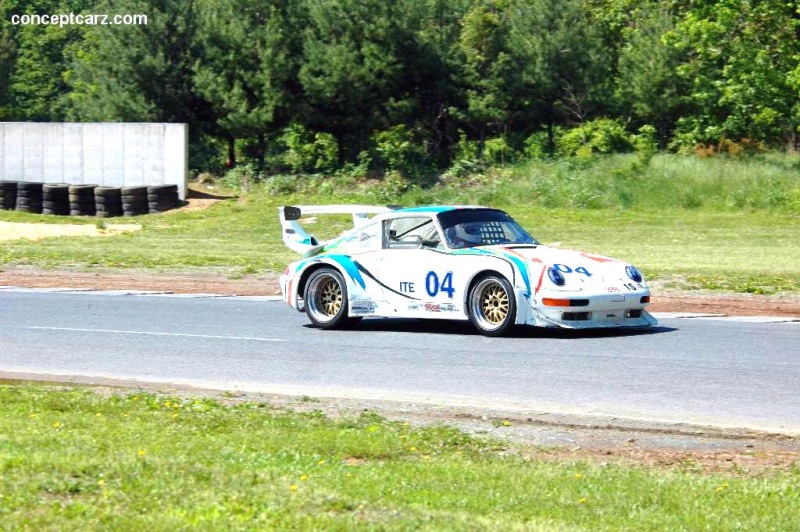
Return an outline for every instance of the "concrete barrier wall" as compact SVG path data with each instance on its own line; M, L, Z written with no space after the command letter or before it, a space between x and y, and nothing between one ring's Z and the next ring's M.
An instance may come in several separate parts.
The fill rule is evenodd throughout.
M185 199L188 167L188 129L186 124L148 123L0 123L0 180L79 184L94 184L117 187L130 186L177 184L181 199Z

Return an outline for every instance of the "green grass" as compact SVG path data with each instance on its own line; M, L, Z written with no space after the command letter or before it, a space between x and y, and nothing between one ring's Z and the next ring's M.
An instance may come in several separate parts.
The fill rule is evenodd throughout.
M118 530L257 529L507 530L792 530L799 526L800 470L793 468L748 477L585 462L552 462L545 450L514 448L503 442L474 438L448 427L416 428L366 412L356 419L332 420L318 411L299 413L274 409L267 404L248 402L228 406L207 398L131 393L107 396L83 388L57 388L29 385L0 385L0 521L3 529Z
M434 187L420 188L398 179L358 181L345 177L273 177L241 200L229 199L207 210L137 217L143 231L106 238L54 238L33 242L0 242L0 264L33 264L46 267L81 266L140 267L162 269L200 267L220 269L234 276L265 271L282 271L286 264L297 257L281 243L276 207L283 204L324 203L397 203L407 205L446 203L484 204L506 209L540 240L612 256L637 264L650 277L675 280L680 286L757 293L800 292L800 159L775 155L740 160L724 158L711 159L658 155L645 166L636 155L602 157L591 161L567 160L523 164L487 174L445 178ZM320 238L329 238L348 226L347 217L322 220L311 229ZM0 211L0 220L56 222L64 219ZM72 218L75 223L92 223L96 221Z

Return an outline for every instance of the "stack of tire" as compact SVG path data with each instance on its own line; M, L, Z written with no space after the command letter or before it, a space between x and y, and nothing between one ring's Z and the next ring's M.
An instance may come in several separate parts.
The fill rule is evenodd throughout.
M68 215L70 212L69 189L69 185L65 184L44 184L42 190L42 213L53 215Z
M157 186L147 186L147 196L149 211L150 214L164 212L174 208L178 207L180 203L178 189L178 185L161 185Z
M15 181L0 181L0 210L14 210L16 207L17 189L18 183Z
M101 187L94 188L95 196L96 216L102 218L106 218L122 216L123 212L122 207L122 203L121 188L117 187Z
M96 216L95 189L98 185L92 184L85 184L83 185L73 185L69 186L69 214L73 216Z
M149 213L148 192L148 187L144 186L137 187L123 187L121 190L122 208L124 216L137 216Z
M44 183L38 182L18 182L17 187L16 210L22 212L41 214L43 205L43 189Z

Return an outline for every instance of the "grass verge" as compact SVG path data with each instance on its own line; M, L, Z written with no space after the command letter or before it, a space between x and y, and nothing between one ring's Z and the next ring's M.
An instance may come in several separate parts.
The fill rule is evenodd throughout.
M153 530L196 529L431 529L738 530L792 530L800 524L796 511L800 498L800 471L796 468L747 478L584 462L554 463L532 448L524 452L497 441L473 438L448 427L416 428L366 412L356 419L332 420L320 412L300 413L275 410L263 403L224 404L205 398L133 393L105 396L85 388L56 388L29 384L0 386L0 522L9 529L97 529Z

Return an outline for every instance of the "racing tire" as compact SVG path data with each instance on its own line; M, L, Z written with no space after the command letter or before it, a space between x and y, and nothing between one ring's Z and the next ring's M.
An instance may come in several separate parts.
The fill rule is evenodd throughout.
M493 337L501 336L508 332L515 324L516 310L515 294L511 285L504 277L493 274L489 274L479 279L474 285L470 291L468 299L468 309L470 321L482 335Z
M323 268L312 273L306 284L304 294L304 304L306 313L312 323L315 327L328 330L351 328L361 321L360 317L348 317L348 298L347 287L343 277L338 271L332 268Z

